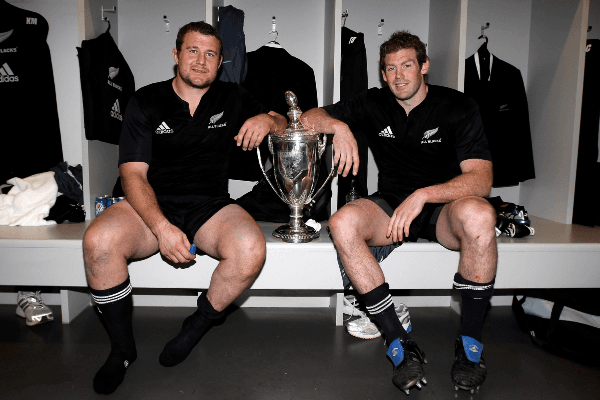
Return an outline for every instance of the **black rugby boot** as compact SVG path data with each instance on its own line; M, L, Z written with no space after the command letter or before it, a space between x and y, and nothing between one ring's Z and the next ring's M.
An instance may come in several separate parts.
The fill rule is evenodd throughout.
M424 352L420 350L416 343L412 339L407 341L398 338L390 344L387 354L394 364L392 381L395 386L409 395L409 389L414 386L421 389L421 383L426 384L427 382L424 376L424 372L422 364L427 363Z
M468 390L472 393L481 386L485 380L487 375L487 371L484 360L482 356L483 345L473 338L466 336L462 336L456 339L455 344L455 360L451 372L451 377L455 386L455 390L461 389Z

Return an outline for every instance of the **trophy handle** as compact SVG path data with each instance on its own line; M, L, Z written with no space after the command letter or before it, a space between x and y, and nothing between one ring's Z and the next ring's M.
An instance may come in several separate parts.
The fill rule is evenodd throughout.
M306 207L310 208L314 205L314 201L313 201L322 190L327 184L333 176L335 174L334 155L333 148L333 144L332 147L332 168L327 178L324 182L323 184L313 195L306 203ZM326 135L324 135L324 140L322 141L323 147L323 149L325 149L326 139ZM320 154L322 153L322 149L319 149Z
M275 188L266 174L265 170L264 169L261 157L261 155L259 147L256 147L258 160L259 160L259 165L264 176L267 181L272 188L280 199L285 203L288 204ZM268 135L268 140L269 148L272 149L271 135Z

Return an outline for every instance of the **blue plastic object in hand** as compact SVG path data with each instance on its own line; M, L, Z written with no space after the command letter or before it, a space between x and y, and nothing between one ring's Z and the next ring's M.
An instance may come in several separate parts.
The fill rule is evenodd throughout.
M197 248L195 244L192 244L190 248L190 253L195 255L196 254L196 250Z

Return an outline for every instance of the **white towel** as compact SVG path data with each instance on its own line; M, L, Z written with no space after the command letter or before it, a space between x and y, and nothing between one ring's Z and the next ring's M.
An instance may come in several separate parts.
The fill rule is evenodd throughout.
M43 219L48 216L51 208L55 203L58 192L58 187L54 177L54 172L50 171L23 178L13 178L7 181L8 184L14 185L7 195L0 195L0 225L19 226L39 226L56 224L56 221L47 221Z

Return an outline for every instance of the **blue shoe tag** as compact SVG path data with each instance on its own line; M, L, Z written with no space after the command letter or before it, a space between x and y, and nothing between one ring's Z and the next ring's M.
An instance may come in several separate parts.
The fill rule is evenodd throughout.
M481 355L483 348L483 344L473 338L466 336L461 336L464 349L467 357L469 361L471 361L475 363L479 363Z
M403 361L404 357L404 353L402 345L402 344L399 337L390 345L386 354L392 361L395 367L396 366L397 366Z

